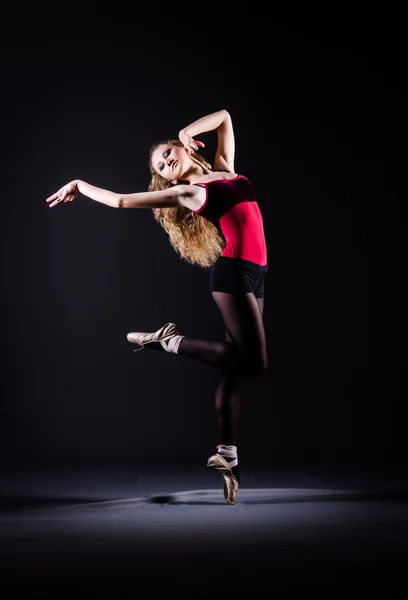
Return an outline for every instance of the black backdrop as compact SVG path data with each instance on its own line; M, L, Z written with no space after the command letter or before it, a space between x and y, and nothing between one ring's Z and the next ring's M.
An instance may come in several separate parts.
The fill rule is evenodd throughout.
M270 267L266 288L265 321L270 351L270 369L262 378L243 382L240 452L249 461L263 460L272 465L294 458L336 461L365 459L398 461L406 458L406 406L399 387L406 368L401 359L405 221L400 214L401 127L404 120L401 70L403 45L398 32L398 15L365 23L350 19L292 24L290 19L270 22L260 12L221 15L221 25L209 13L200 19L182 19L168 10L136 19L129 27L81 28L79 18L63 31L42 31L25 23L2 34L2 194L1 207L3 352L0 445L3 462L85 462L204 461L216 443L213 397L218 377L216 369L187 358L144 351L135 355L125 336L129 330L154 330L169 320L176 322L184 335L220 338L224 335L220 318L208 291L208 272L180 261L149 210L114 210L83 198L50 211L44 199L74 177L120 192L141 191L148 185L148 151L152 143L176 135L181 127L208 113L225 107L231 114L236 132L236 170L252 179L264 216ZM206 144L204 154L210 161L215 147L214 134L200 136Z

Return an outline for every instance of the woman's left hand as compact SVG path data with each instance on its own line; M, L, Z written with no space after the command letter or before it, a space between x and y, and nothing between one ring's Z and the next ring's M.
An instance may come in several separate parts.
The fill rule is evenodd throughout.
M182 142L185 149L188 154L190 154L198 150L198 147L205 147L205 145L202 141L195 140L187 133L184 131L182 129L179 133L179 140Z

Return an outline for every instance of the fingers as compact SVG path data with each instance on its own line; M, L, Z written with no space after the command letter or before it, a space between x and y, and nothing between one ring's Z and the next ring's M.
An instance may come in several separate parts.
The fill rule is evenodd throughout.
M58 204L59 204L64 201L63 196L58 192L46 199L46 202L50 203L49 204L49 206L50 208L55 206Z
M192 140L188 145L188 147L194 151L198 151L198 147L205 147L205 145L204 143L200 141Z
M56 192L46 199L46 202L51 202L57 198L58 198L58 194L60 193Z
M199 147L205 147L204 143L198 140L194 140L192 137L187 135L180 138L182 142L184 145L184 147L188 153L191 152L197 151Z
M49 205L50 208L67 201L73 200L73 198L72 198L66 194L60 193L61 192L56 192L48 198L47 197L46 202L50 204Z
M192 154L198 150L198 148L196 147L191 147L185 146L184 148L189 157L192 158Z
M55 206L60 203L60 199L56 199L55 201L49 204L50 209L51 208Z
M76 190L73 190L72 186L68 185L61 188L56 192L47 198L46 201L49 205L50 208L55 206L64 202L73 201L78 194Z

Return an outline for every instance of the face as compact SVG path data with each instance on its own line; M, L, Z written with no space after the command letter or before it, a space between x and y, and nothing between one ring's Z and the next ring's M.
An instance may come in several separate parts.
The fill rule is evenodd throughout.
M170 144L158 146L152 156L152 165L155 171L167 180L174 181L181 179L186 170L191 167L191 160L188 156L184 148Z

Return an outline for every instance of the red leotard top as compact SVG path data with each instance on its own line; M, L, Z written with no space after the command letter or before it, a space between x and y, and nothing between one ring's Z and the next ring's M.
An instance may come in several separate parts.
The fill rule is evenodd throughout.
M198 183L193 185L200 185L206 189L206 199L202 207L194 212L211 222L221 231L225 239L226 243L221 256L246 260L250 261L262 266L267 265L267 252L262 215L258 206L252 184L244 175L238 175L232 179L216 180L204 183Z

